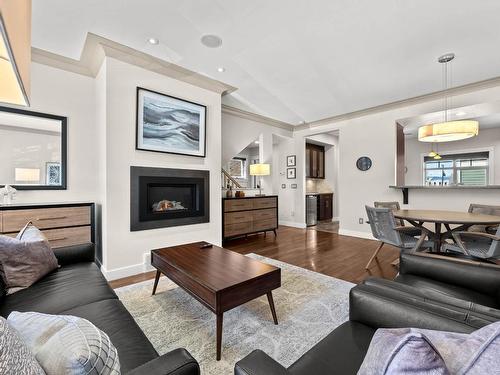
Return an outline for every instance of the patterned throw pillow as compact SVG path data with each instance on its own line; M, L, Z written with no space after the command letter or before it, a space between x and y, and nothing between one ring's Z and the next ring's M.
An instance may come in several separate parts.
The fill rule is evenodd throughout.
M3 317L0 317L0 374L34 375L45 375L44 371L38 363L32 353L16 331L16 330L11 327Z
M7 236L0 236L0 275L4 282L7 294L11 294L28 287L58 267L57 260L45 236L30 221L21 231L15 239Z
M31 312L24 313L12 312L8 318L9 324L17 330L47 374L61 374L81 375L85 374L98 375L120 375L120 366L117 351L106 334L85 319L73 316L53 315Z

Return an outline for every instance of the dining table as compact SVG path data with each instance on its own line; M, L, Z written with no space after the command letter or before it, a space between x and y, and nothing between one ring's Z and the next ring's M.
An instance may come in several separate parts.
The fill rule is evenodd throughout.
M416 227L426 229L430 232L430 236L434 243L434 251L440 252L441 246L446 239L453 239L452 232L457 231L465 231L472 226L479 225L487 226L500 224L500 216L489 215L485 214L465 212L456 211L438 210L408 209L394 210L394 218L405 220ZM427 224L434 224L434 232L424 225Z

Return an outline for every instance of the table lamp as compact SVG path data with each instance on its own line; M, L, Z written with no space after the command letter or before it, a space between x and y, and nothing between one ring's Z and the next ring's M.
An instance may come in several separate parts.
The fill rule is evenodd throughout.
M270 175L270 164L251 164L250 167L250 174L251 176L265 176ZM260 182L258 186L259 190L259 194L256 196L263 196L266 194L262 194L262 177L260 177Z

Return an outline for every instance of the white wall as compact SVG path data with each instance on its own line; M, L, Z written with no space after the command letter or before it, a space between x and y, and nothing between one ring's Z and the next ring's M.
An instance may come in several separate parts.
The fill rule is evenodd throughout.
M94 147L97 138L97 131L95 114L94 79L89 77L65 71L36 63L32 63L31 104L30 110L68 117L67 130L67 164L67 190L38 191L18 191L15 202L47 202L70 201L94 201L99 203L98 184L99 169L101 161Z
M372 205L375 200L399 200L402 204L402 195L400 191L389 188L395 181L396 120L440 110L442 106L442 100L431 100L404 106L398 108L350 119L329 123L309 129L300 130L294 133L297 154L303 149L299 142L306 136L339 129L339 184L338 189L340 229L340 233L360 236L369 236L370 230L367 224L358 224L358 218L366 218L364 205ZM446 190L439 191L431 190L410 190L409 203L408 207L416 208L466 210L470 202L500 205L500 190L485 190L475 189L458 191ZM455 96L453 100L454 106L459 107L479 103L489 102L500 99L500 87L495 87ZM365 172L358 171L355 164L359 156L369 156L373 162L372 168ZM296 198L296 211L305 209ZM296 194L304 195L304 190L299 189Z
M106 215L103 227L106 231L104 269L108 276L113 278L133 273L141 272L145 254L155 248L202 240L219 244L221 237L221 191L220 180L221 158L221 97L216 93L127 64L107 57L106 67ZM195 225L130 232L130 166L140 166L210 170L210 222ZM207 106L207 143L206 158L166 154L135 150L136 86L142 87L202 104Z
M466 140L460 141L439 143L439 153L459 153L468 150L475 152L481 150L493 149L493 155L490 155L490 164L493 178L489 183L493 185L500 185L500 128L491 128L480 130L478 136ZM423 182L423 168L422 155L427 155L430 150L430 143L420 142L415 138L405 138L405 155L407 170L405 177L405 184L410 185L421 185Z

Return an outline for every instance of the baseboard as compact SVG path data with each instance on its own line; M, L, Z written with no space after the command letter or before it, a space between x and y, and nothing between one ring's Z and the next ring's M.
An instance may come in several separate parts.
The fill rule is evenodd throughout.
M341 228L339 230L339 235L343 235L348 236L362 238L372 240L376 240L371 233L367 232L354 231Z
M304 229L306 228L306 224L304 223L300 223L288 221L279 220L279 225L292 227Z
M108 270L103 266L100 267L101 271L106 279L109 281L118 279L139 274L155 270L151 265L150 257L150 253L143 253L143 263L136 264L129 266Z

